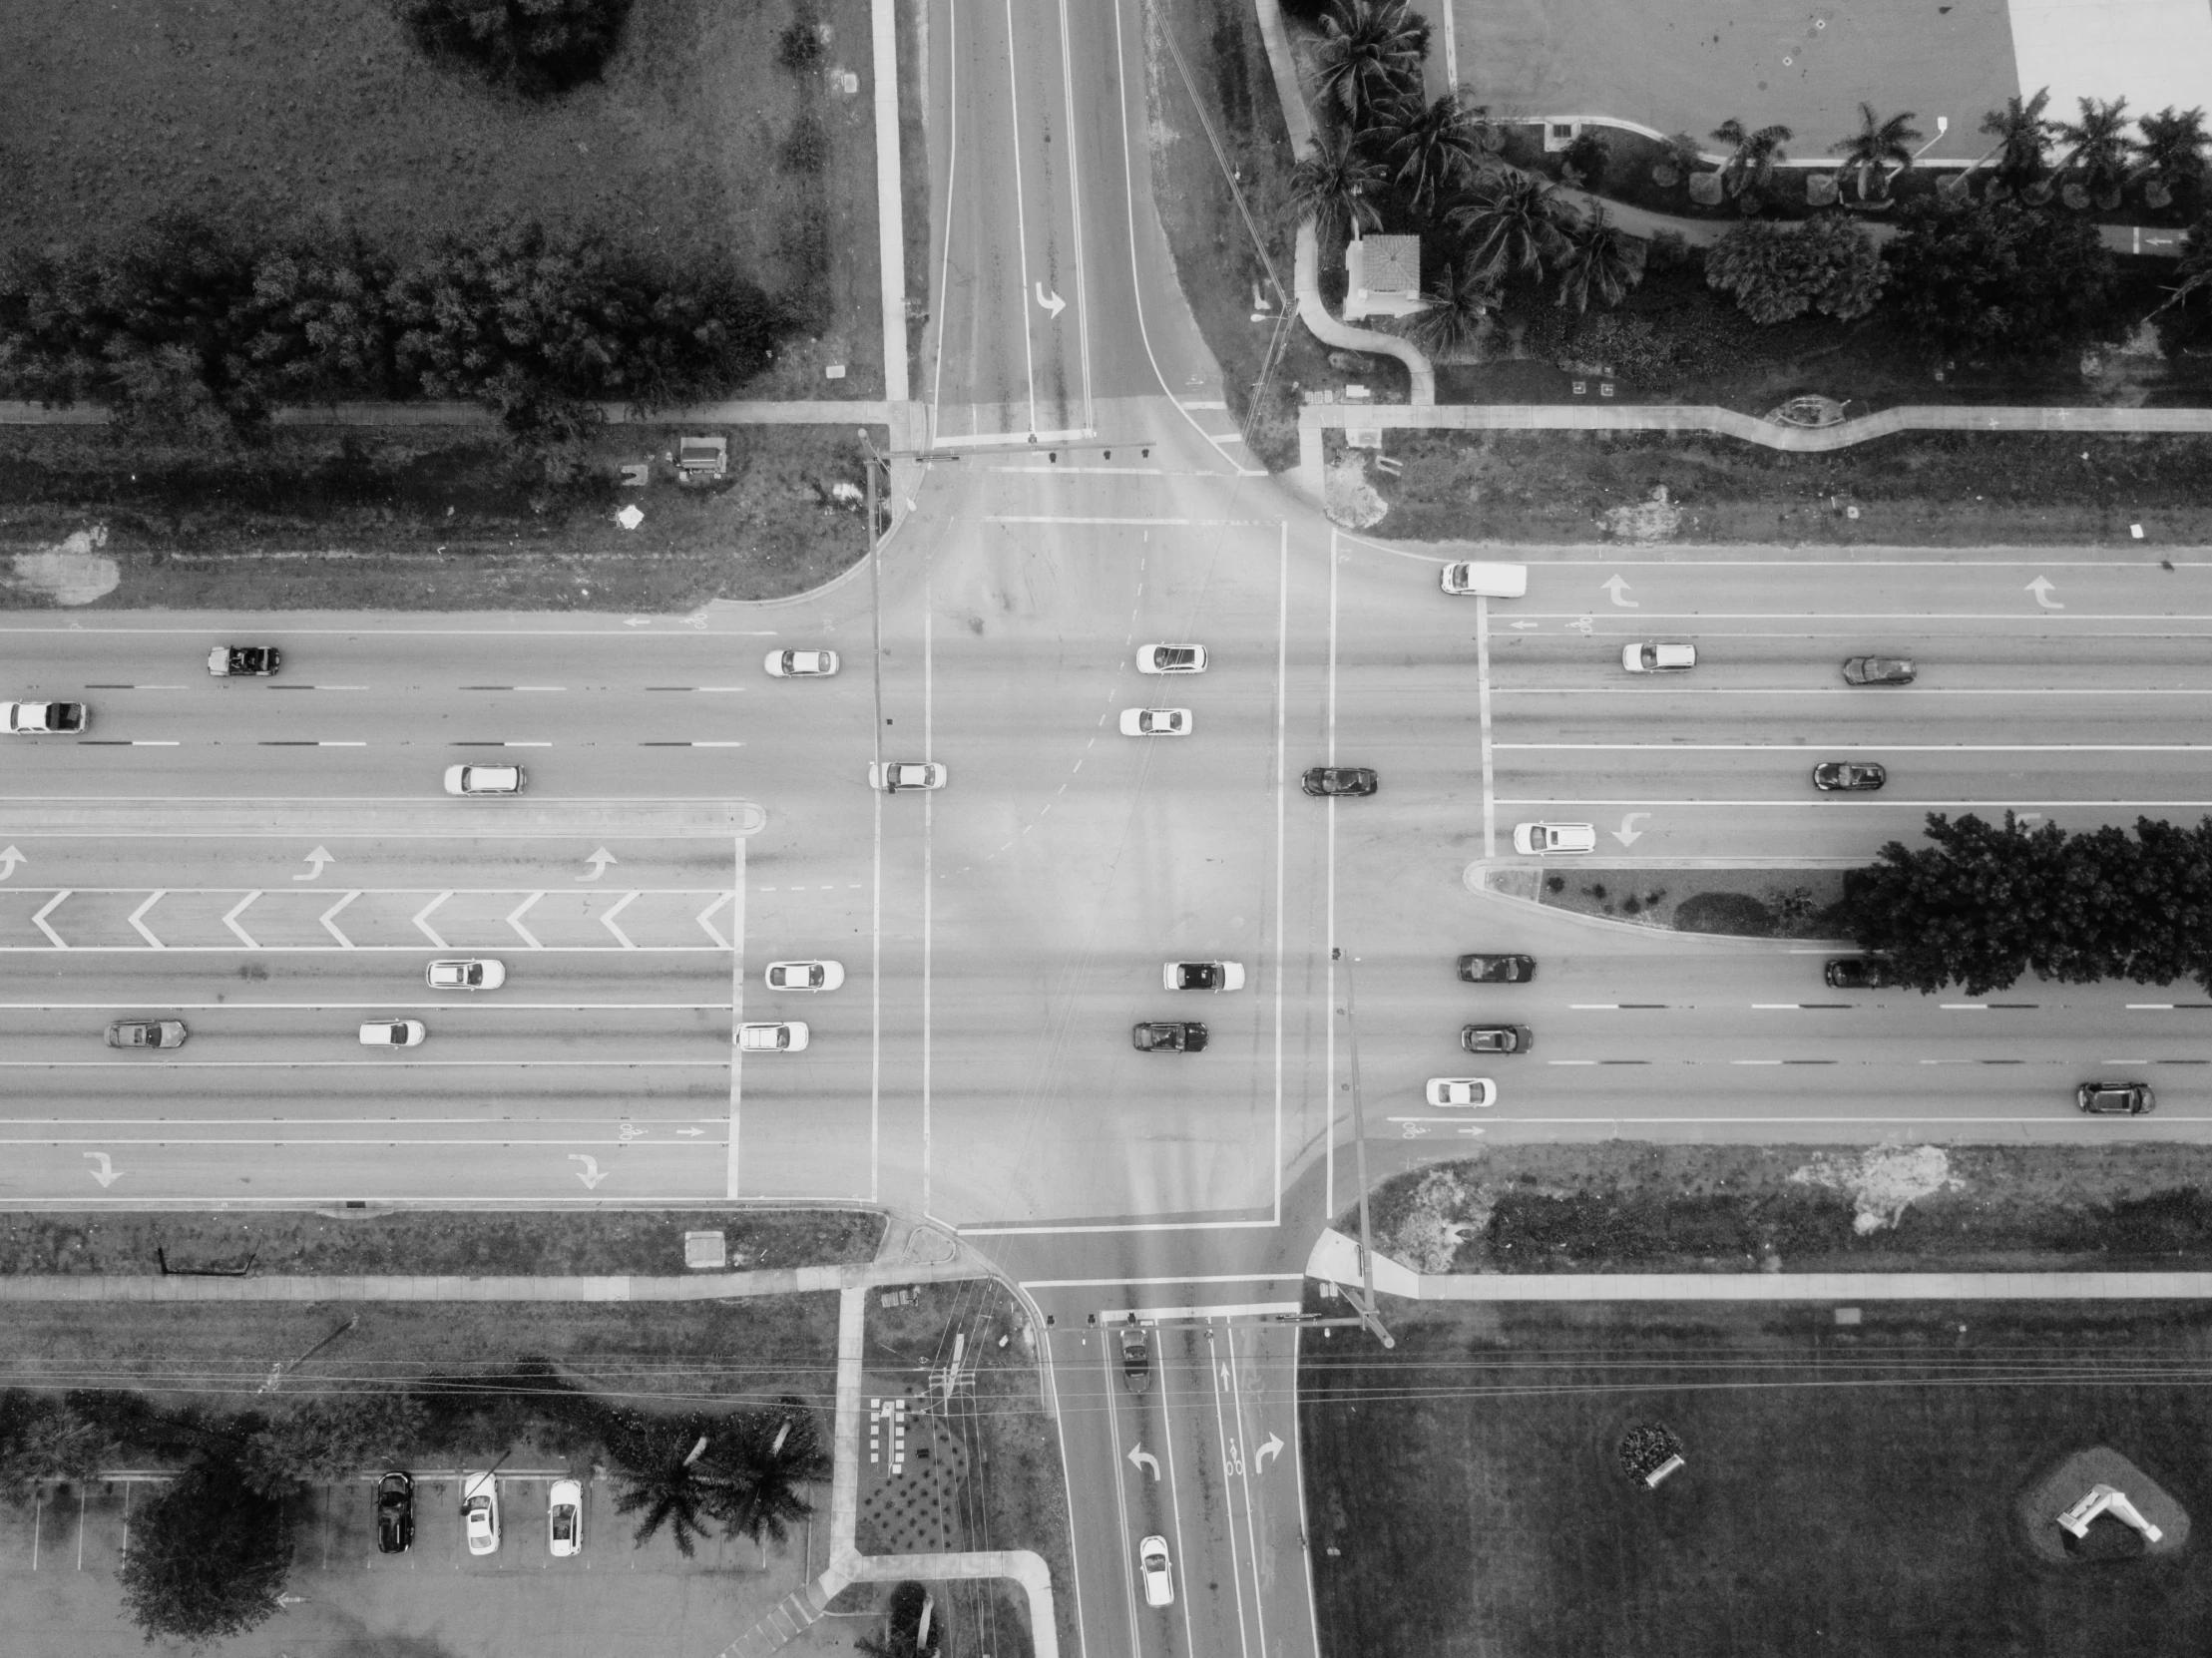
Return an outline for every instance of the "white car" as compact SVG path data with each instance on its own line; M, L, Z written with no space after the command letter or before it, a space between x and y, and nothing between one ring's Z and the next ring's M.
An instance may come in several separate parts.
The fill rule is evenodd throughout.
M362 1045L411 1047L420 1044L426 1039L427 1032L424 1023L414 1020L381 1020L362 1023L359 1028L359 1041Z
M1497 1092L1494 1081L1487 1078L1457 1078L1435 1077L1428 1080L1426 1086L1426 1102L1432 1107L1489 1107L1495 1103Z
M450 796L518 794L524 791L526 780L523 768L515 765L477 765L462 764L448 767L444 774L444 790Z
M57 702L13 702L0 704L0 728L9 734L81 734L89 726L89 711L85 703Z
M1192 727L1191 710L1172 708L1150 709L1129 708L1121 711L1119 718L1120 734L1132 736L1180 736L1189 734Z
M1241 964L1230 962L1169 962L1163 966L1162 977L1163 988L1170 991L1228 992L1243 989L1245 982L1245 970Z
M1596 849L1596 833L1593 825L1583 824L1532 822L1518 825L1513 833L1516 851L1526 855L1562 854L1587 854Z
M834 990L843 986L845 975L842 965L834 961L803 961L772 962L765 968L764 981L769 990L812 992Z
M479 1556L497 1552L500 1539L500 1517L495 1473L463 1471L461 1509L469 1551Z
M1142 1539L1139 1545L1140 1572L1147 1606L1164 1607L1173 1604L1174 1588L1169 1556L1164 1536L1152 1535Z
M474 959L432 961L425 972L428 989L472 991L497 989L504 985L506 974L503 963L496 960Z
M1685 671L1696 665L1695 647L1686 642L1632 642L1622 647L1622 665L1627 671L1635 673Z
M1209 658L1204 645L1192 643L1163 643L1144 644L1137 652L1136 665L1139 672L1148 674L1197 673L1207 670Z
M934 790L943 788L947 781L947 769L943 764L934 762L911 762L905 763L871 762L868 771L869 787L884 792L899 792L905 790Z
M1440 578L1441 589L1447 595L1499 598L1522 598L1527 592L1527 569L1526 565L1476 562L1460 562L1444 565Z
M805 1049L809 1042L809 1027L803 1022L743 1024L739 1029L736 1045L742 1052L798 1051Z
M801 676L828 676L839 672L840 660L837 652L829 650L774 650L766 655L764 666L769 675L778 677Z
M582 1546L583 1491L580 1481L566 1478L554 1481L550 1487L548 1516L550 1553L555 1557L568 1557L580 1553Z

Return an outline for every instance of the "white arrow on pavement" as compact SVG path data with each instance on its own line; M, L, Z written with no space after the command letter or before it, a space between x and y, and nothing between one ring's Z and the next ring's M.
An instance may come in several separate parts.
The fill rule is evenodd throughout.
M580 1162L585 1165L584 1169L577 1171L577 1176L590 1189L594 1188L607 1176L599 1168L593 1155L570 1153L567 1160Z
M590 873L574 877L578 881L596 881L602 878L607 867L618 861L603 846L585 860L591 867Z
M1284 1449L1283 1444L1277 1436L1271 1432L1267 1440L1256 1450L1254 1457L1255 1465L1263 1469L1269 1457L1278 1454Z
M2045 578L2039 576L2026 586L2026 591L2032 592L2039 607L2048 610L2065 609L2063 604L2055 601L2049 597L2054 590L2053 584Z
M1155 1482L1160 1480L1160 1466L1156 1457L1142 1450L1141 1446L1133 1446L1127 1454L1127 1459L1141 1471L1147 1465Z
M704 1134L704 1129L697 1127L684 1127L674 1131L678 1136L689 1137L695 1137Z
M0 850L0 881L10 877L19 863L27 861L24 855L12 844Z
M1620 608L1640 608L1639 604L1623 597L1629 586L1619 575L1614 575L1600 586L1609 594L1613 604Z
M1048 295L1041 280L1036 283L1036 298L1041 307L1046 308L1055 321L1068 302L1055 292Z
M1620 829L1612 832L1613 836L1625 847L1633 844L1644 832L1635 828L1636 822L1654 815L1648 812L1629 812L1623 817Z
M97 1163L98 1167L89 1171L104 1189L108 1187L124 1172L113 1168L110 1154L103 1152L86 1152L81 1154L87 1159Z
M293 881L312 881L318 878L326 864L335 861L333 857L324 847L317 845L304 859L313 866L308 873L292 876Z
M1540 627L1541 623L1530 621L1516 621L1508 624L1513 630L1521 630L1534 629Z

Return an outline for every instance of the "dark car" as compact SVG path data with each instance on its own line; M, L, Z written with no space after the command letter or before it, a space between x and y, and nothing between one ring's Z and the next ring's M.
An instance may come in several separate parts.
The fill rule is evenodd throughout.
M414 1533L412 1477L404 1471L393 1470L380 1477L375 1490L378 1550L388 1554L405 1552L411 1545Z
M2098 1081L2081 1084L2077 1090L2076 1100L2078 1109L2091 1114L2146 1114L2155 1108L2155 1095L2147 1084L2119 1081Z
M1134 1025L1131 1032L1132 1045L1139 1051L1199 1052L1207 1045L1208 1034L1205 1025L1194 1022L1147 1022Z
M1377 792L1379 785L1378 775L1373 769L1361 767L1314 767L1302 774L1301 783L1302 790L1312 796L1370 796Z
M1151 1378L1151 1362L1147 1332L1132 1321L1116 1327L1124 1382L1131 1392L1140 1395L1148 1391Z
M1526 955L1467 954L1458 958L1457 967L1459 980L1469 983L1527 983L1535 978L1537 965L1533 957Z
M210 651L207 664L210 674L219 677L241 676L273 676L281 668L281 651L274 646L217 646Z
M1468 1025L1462 1029L1461 1041L1462 1048L1471 1053L1519 1054L1529 1052L1533 1046L1533 1034L1529 1027L1516 1025L1494 1026Z
M1886 782L1886 769L1879 764L1866 762L1825 762L1812 769L1811 776L1814 786L1824 792L1870 792L1882 789Z
M1911 659L1874 656L1858 656L1844 660L1843 676L1846 683L1853 685L1903 685L1912 683L1916 676L1916 665Z
M1878 989L1895 987L1903 982L1890 963L1879 957L1852 957L1828 960L1824 969L1824 980L1829 988L1843 990Z

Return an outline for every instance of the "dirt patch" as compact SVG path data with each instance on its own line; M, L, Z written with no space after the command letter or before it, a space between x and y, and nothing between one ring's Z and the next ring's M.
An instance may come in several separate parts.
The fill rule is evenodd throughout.
M10 584L19 598L40 604L68 607L92 604L113 592L120 585L121 571L115 559L95 551L107 545L107 527L98 525L71 533L61 544L46 552L14 555Z
M1830 915L1842 899L1844 870L1715 869L1646 867L1616 869L1588 868L1546 876L1540 894L1541 902L1555 908L1678 932L1754 938L1832 939L1842 936Z

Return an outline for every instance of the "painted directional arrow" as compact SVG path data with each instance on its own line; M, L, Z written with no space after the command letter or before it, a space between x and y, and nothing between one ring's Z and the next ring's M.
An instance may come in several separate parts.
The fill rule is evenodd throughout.
M1648 812L1629 812L1623 817L1620 829L1612 832L1613 836L1625 847L1633 844L1644 832L1635 828L1636 822L1654 815Z
M1255 1465L1263 1469L1271 1455L1278 1455L1284 1447L1278 1436L1271 1432L1267 1440L1256 1450L1254 1457Z
M593 1155L570 1153L567 1160L580 1162L585 1165L584 1169L577 1171L577 1176L591 1190L607 1177L599 1168Z
M335 861L333 857L324 847L317 845L311 852L305 855L305 860L313 866L308 873L292 876L293 881L312 881L318 878L326 864Z
M28 860L13 844L0 850L0 881L11 877L17 865Z
M1542 624L1536 622L1523 620L1514 622L1508 624L1513 630L1525 630L1539 628Z
M1609 594L1613 604L1620 608L1640 608L1639 604L1623 597L1629 586L1619 575L1614 575L1600 586Z
M98 1167L89 1171L104 1189L111 1186L115 1180L121 1177L122 1171L113 1168L110 1154L103 1152L86 1152L81 1154L87 1159L97 1163Z
M1156 1457L1142 1450L1141 1445L1132 1447L1127 1455L1128 1460L1141 1471L1147 1465L1155 1482L1160 1480L1160 1466Z
M1049 296L1041 280L1036 283L1036 298L1041 307L1046 308L1055 321L1068 303L1054 291Z
M574 877L578 881L596 881L602 878L607 867L618 861L603 846L589 856L586 861L591 867L590 873Z
M2026 586L2026 591L2032 593L2039 607L2046 610L2055 610L2065 608L2063 604L2049 598L2055 587L2047 579L2039 576Z
M695 1126L680 1128L674 1131L678 1136L687 1137L695 1137L704 1134L704 1129Z

